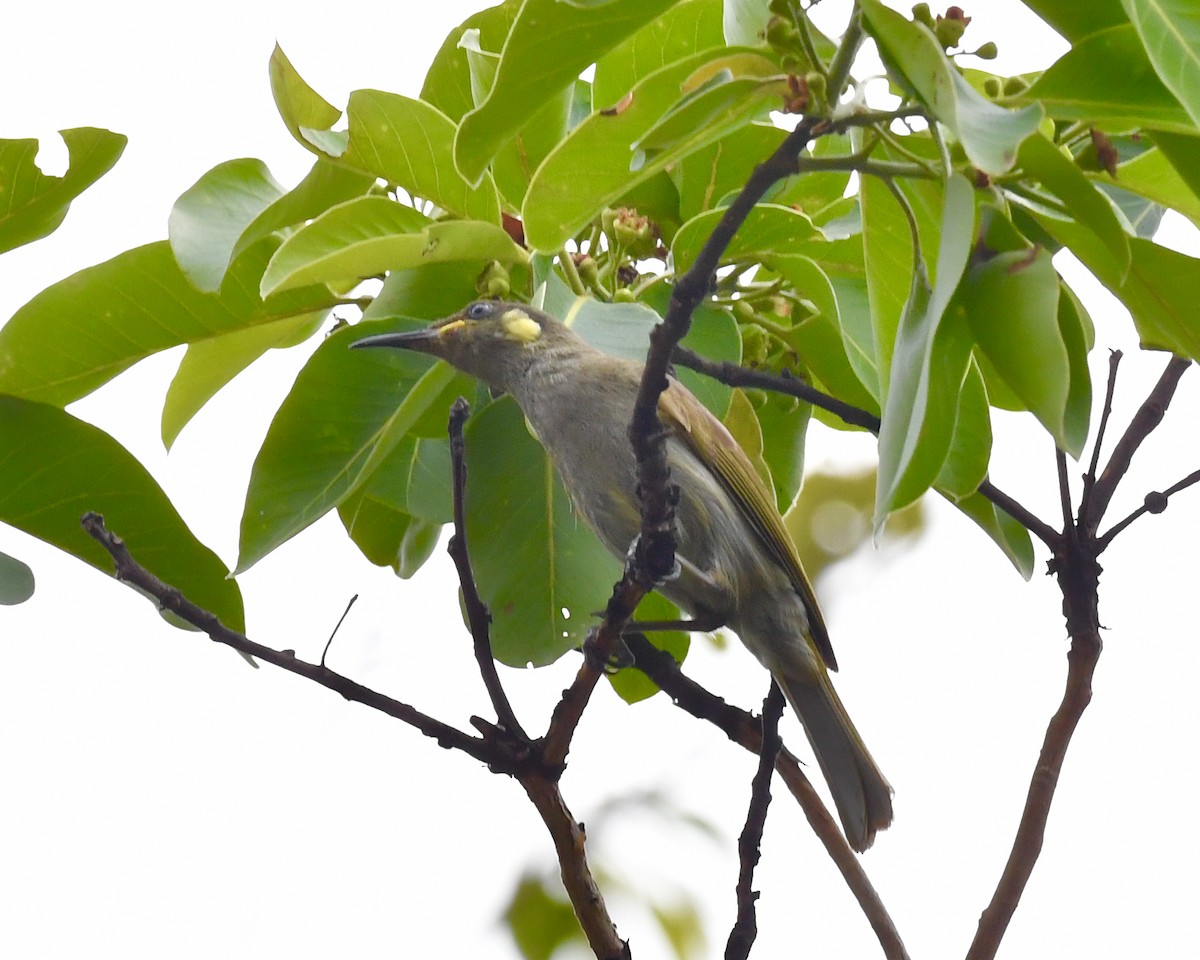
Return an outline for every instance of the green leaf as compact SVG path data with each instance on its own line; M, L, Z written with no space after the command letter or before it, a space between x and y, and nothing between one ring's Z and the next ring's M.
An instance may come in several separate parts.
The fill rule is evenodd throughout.
M613 107L645 77L667 65L705 50L726 45L722 33L722 0L681 0L664 13L652 20L612 49L597 61L593 83L593 97L597 105L603 108Z
M755 414L755 410L742 388L735 388L732 393L731 403L722 421L750 461L759 477L771 493L773 500L776 496L773 479L770 469L763 456L764 450L764 441L761 426Z
M195 538L159 486L141 464L108 434L52 406L9 396L0 396L0 520L58 547L109 574L114 571L111 557L80 525L81 516L90 511L102 513L109 529L124 540L136 560L158 577L181 591L188 599L217 615L231 630L244 631L242 599L236 582L226 578L226 567L215 554Z
M722 262L767 258L794 250L800 244L821 236L820 232L806 215L790 208L773 204L759 204L752 208L722 256ZM717 209L700 214L683 224L672 242L671 252L676 272L686 271L695 260L714 229L725 213L725 209Z
M522 213L528 245L539 251L554 251L616 201L633 189L702 144L690 142L681 148L659 151L635 172L630 170L631 153L629 145L644 135L680 97L681 86L706 63L729 54L729 50L706 51L667 66L647 76L638 84L624 108L594 113L576 128L548 155L534 175L526 195Z
M1125 24L1100 31L1083 39L1046 70L1022 96L1041 103L1049 115L1057 119L1095 123L1108 129L1123 130L1147 128L1194 134L1196 125L1155 73L1134 26Z
M0 245L1 253L47 236L63 221L72 200L100 178L117 162L127 143L127 137L103 129L84 127L60 131L68 152L69 164L67 172L61 177L44 175L37 166L38 141L34 139L0 140Z
M1115 178L1105 172L1096 172L1090 175L1097 183L1131 193L1159 205L1176 210L1196 224L1200 226L1200 197L1192 190L1161 149L1156 148L1145 151L1129 161L1119 164ZM1200 140L1193 140L1194 149L1200 152Z
M631 169L639 169L661 152L669 151L676 156L683 156L744 126L754 119L764 119L771 104L777 106L788 87L777 63L757 53L735 52L706 63L683 83L684 96L669 107L657 121L634 142Z
M958 400L970 350L965 323L957 311L949 310L952 296L965 269L974 237L974 199L971 185L962 175L954 175L946 184L935 279L931 289L921 268L913 277L912 288L897 333L879 437L879 473L875 511L875 530L879 531L888 513L912 502L932 484L944 464L952 437Z
M233 249L234 259L256 242L273 233L314 218L335 205L365 194L376 182L375 176L345 166L319 156L309 172L300 183L266 208L245 228Z
M763 35L769 16L769 0L727 0L724 4L723 29L726 45L754 46L763 43Z
M527 874L522 876L510 902L505 910L504 917L520 955L525 960L550 960L562 946L573 943L580 944L581 950L586 943L583 932L569 902L563 895L560 883L554 883L553 892L548 888L548 884L537 876Z
M1108 27L1119 25L1127 22L1120 0L1090 0L1084 4L1076 0L1024 0L1025 4L1062 36L1073 43L1088 35Z
M31 598L35 590L35 580L33 572L30 567L21 561L0 551L0 605L16 605L24 602Z
M1066 408L1070 385L1070 361L1058 322L1059 281L1048 252L1037 250L1002 253L971 269L964 279L961 297L976 342L1004 381L1053 436L1059 448L1078 458L1086 435L1086 421L1083 434L1067 430Z
M17 311L0 332L0 391L60 405L79 399L145 357L181 343L190 343L285 318L329 308L330 294L324 287L302 289L263 301L256 294L262 269L274 249L274 240L264 240L238 259L218 294L199 292L181 272L166 240L130 250L48 287Z
M970 362L958 398L954 427L946 458L934 482L935 487L954 501L962 500L974 493L987 474L992 444L992 436L988 396L982 373L976 363Z
M787 132L773 125L752 123L686 156L674 167L673 174L678 185L680 213L685 220L705 211L728 204L731 194L741 189L755 167L776 150L787 136ZM795 178L799 183L813 174Z
M442 388L456 376L446 364L431 364L430 358L408 351L350 351L351 342L373 332L384 333L423 325L410 320L363 323L331 334L314 352L276 414L253 466L241 523L241 541L238 572L242 572L336 506L377 469L434 403L444 398Z
M659 687L645 674L637 669L624 669L607 675L613 689L625 702L632 704L647 699L659 691ZM633 620L642 622L679 620L682 616L678 608L659 593L653 592L646 595L636 608ZM654 631L645 633L647 640L660 650L669 653L677 663L683 663L690 647L690 635L683 631Z
M1168 133L1159 130L1153 133L1154 142L1187 185L1193 194L1200 196L1200 137Z
M1196 127L1200 127L1200 11L1193 0L1123 0L1124 8L1142 40L1145 50L1159 77L1187 111Z
M477 105L472 92L472 78L463 39L467 31L476 31L474 43L484 50L501 50L524 0L504 0L506 1L473 14L451 31L443 42L426 74L420 97L456 122Z
M445 211L466 218L498 224L500 220L499 200L490 177L485 175L478 186L473 188L456 171L453 164L453 144L456 128L453 121L429 104L396 94L373 90L357 90L351 94L348 107L349 141L341 160L401 187L411 195L429 200Z
M956 506L971 519L993 539L1025 579L1029 580L1033 574L1035 560L1032 542L1028 531L1018 522L977 492L956 502Z
M816 262L806 256L780 255L765 258L764 264L785 278L798 296L810 302L817 312L799 321L791 330L789 340L810 375L828 392L842 400L877 414L880 406L870 391L860 379L849 356L849 350L857 348L842 321L837 294L829 277ZM869 359L873 368L874 360L872 355Z
M1026 139L1020 148L1019 161L1025 173L1031 176L1061 200L1072 217L1095 232L1118 263L1129 264L1128 236L1109 202L1091 183L1075 163L1040 132Z
M1034 214L1036 222L1060 243L1064 244L1129 310L1144 348L1169 350L1185 357L1200 358L1200 318L1197 314L1195 290L1200 289L1200 260L1139 238L1130 238L1132 261L1128 271L1123 272L1092 233L1076 224L1047 215Z
M528 256L501 227L480 221L456 220L431 222L415 210L384 197L366 196L338 205L292 235L278 249L263 274L261 288L265 295L319 282L342 282L371 276L388 270L414 268L429 263L452 261L484 261L524 262Z
M511 398L502 398L472 417L466 428L468 481L466 506L473 565L481 595L493 614L492 641L495 658L511 666L545 665L582 644L595 612L602 609L620 572L620 565L588 529L578 521L544 451L530 435L521 412Z
M753 408L761 434L762 451L761 456L770 474L778 508L781 514L789 510L803 483L803 469L807 429L812 416L812 406L795 398L768 391L760 402L755 402Z
M378 566L390 566L402 579L408 579L423 565L435 548L443 525L418 519L395 510L371 496L365 489L352 494L337 507L339 516L349 536L367 559Z
M176 200L168 220L168 233L172 251L181 269L196 288L204 292L216 292L220 287L242 234L258 216L285 193L262 161L249 158L227 161L209 170Z
M855 365L860 377L875 374L879 387L878 398L881 404L890 374L892 355L901 319L912 290L913 242L910 228L902 207L885 183L877 178L867 177L860 184L860 199L863 221L862 239L857 245L861 249L869 307L866 315L870 321L869 333L860 314L854 314L841 304L842 318L858 316L857 334L852 320L845 328L851 339L847 352L853 364L856 359L854 347L865 354L868 343L874 347L874 355L869 356L870 368L865 370L862 359ZM871 379L863 379L869 388L872 384ZM844 289L837 287L840 300Z
M1020 143L1038 128L1044 112L1036 103L1015 111L1001 107L976 91L954 66L931 31L922 24L909 21L877 0L860 0L865 19L885 61L891 61L939 121L952 131L975 166L992 176L1004 174L1014 165Z
M467 182L477 183L504 143L528 121L548 99L574 83L583 70L626 37L670 8L677 0L616 0L601 7L583 10L552 0L526 0L508 35L489 98L462 118L455 144L455 163ZM546 37L554 37L554 56L547 56Z
M184 427L215 394L238 374L270 349L292 346L308 338L320 328L324 314L314 314L287 318L190 344L168 389L163 407L160 430L164 446L169 449Z
M288 130L298 142L308 150L315 150L313 134L328 131L341 116L342 111L325 100L302 79L277 43L274 48L269 63L269 73L272 92L279 112Z

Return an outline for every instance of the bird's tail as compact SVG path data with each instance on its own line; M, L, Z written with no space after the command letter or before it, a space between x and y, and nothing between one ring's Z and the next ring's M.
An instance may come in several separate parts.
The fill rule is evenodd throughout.
M776 675L789 701L799 716L831 792L849 844L856 851L863 852L872 845L876 832L887 828L893 820L892 789L874 761L850 719L827 675L823 671L818 678L804 679Z

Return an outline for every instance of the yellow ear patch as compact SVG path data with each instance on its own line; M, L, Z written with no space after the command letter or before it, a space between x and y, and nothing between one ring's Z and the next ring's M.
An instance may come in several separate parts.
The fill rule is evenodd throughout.
M509 339L524 343L532 343L541 337L542 330L539 324L520 308L514 308L505 312L501 318L502 326L506 335Z

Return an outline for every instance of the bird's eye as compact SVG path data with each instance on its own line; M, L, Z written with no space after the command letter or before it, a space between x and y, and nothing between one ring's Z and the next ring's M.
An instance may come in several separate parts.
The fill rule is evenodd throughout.
M489 304L482 302L477 302L471 304L466 311L467 318L473 320L481 320L489 315L491 308Z

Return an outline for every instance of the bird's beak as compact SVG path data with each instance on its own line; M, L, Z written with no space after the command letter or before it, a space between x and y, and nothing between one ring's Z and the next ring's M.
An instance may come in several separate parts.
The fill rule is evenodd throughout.
M376 335L363 338L350 344L351 348L381 347L414 350L420 352L437 353L435 345L446 336L464 325L462 320L453 320L432 326L411 331Z

